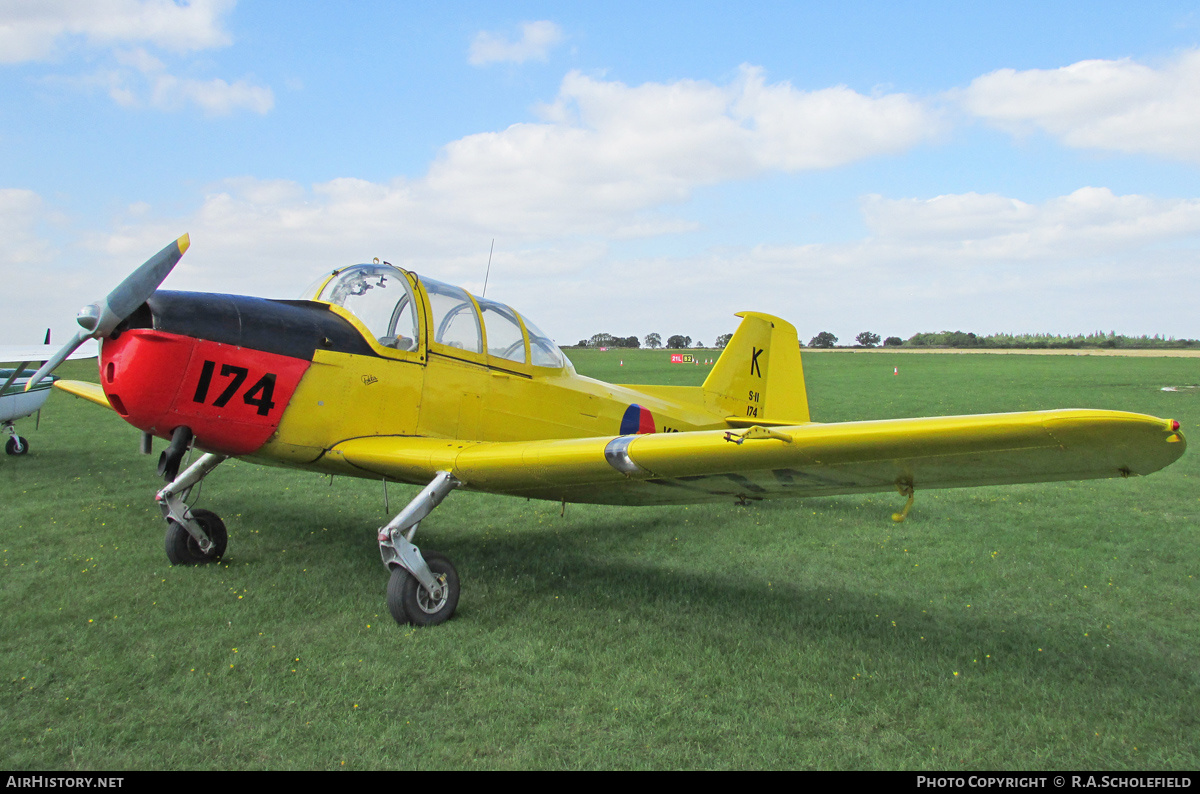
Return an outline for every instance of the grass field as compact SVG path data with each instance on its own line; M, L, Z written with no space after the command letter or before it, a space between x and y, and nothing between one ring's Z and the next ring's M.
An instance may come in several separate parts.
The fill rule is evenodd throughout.
M223 515L230 530L230 550L221 566L172 569L164 556L153 459L137 454L138 432L94 405L55 393L37 430L22 422L32 454L0 460L0 633L0 766L10 769L792 768L855 769L1200 769L1200 627L1197 622L1200 468L1195 450L1163 472L1141 479L920 493L908 522L892 524L898 494L684 508L561 506L456 491L422 526L416 542L456 561L464 592L456 619L432 630L400 627L388 616L374 530L387 520L379 484L228 462L206 479L198 503ZM1194 443L1200 438L1200 389L1160 390L1200 383L1200 361L1185 358L899 355L836 352L805 357L813 419L827 421L1067 407L1114 408L1178 418ZM668 364L666 353L572 351L579 372L615 382L700 383L707 367ZM69 362L61 374L94 379L94 362ZM392 510L414 490L391 486Z

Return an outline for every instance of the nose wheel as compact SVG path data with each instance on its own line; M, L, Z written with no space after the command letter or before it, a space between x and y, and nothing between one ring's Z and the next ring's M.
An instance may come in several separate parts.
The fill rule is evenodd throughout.
M28 441L24 438L18 435L12 422L8 421L2 423L3 431L8 433L10 437L6 443L5 450L8 455L23 455L27 453L29 449Z
M191 518L199 524L209 541L208 549L203 549L200 542L182 525L174 520L169 520L165 538L165 551L172 565L195 565L211 563L220 559L226 550L228 535L223 521L213 512L202 509L189 510Z

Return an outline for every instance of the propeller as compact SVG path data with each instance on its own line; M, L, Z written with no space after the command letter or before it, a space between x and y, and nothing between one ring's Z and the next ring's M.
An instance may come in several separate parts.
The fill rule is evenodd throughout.
M84 306L77 314L77 321L81 328L69 341L37 370L26 384L27 391L41 381L88 339L98 339L108 335L140 306L151 297L189 247L190 243L189 236L185 234L165 247L149 259L111 291L104 300Z

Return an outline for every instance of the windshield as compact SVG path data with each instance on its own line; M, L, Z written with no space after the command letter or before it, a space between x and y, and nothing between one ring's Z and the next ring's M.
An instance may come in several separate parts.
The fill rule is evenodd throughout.
M531 359L531 363L535 366L561 368L569 364L565 356L555 343L523 315L520 315L528 333Z
M406 351L416 350L418 327L411 288L403 272L385 263L356 265L337 271L321 288L318 284L310 288L310 293L319 290L311 299L324 301L341 306L355 315L371 332L383 346Z

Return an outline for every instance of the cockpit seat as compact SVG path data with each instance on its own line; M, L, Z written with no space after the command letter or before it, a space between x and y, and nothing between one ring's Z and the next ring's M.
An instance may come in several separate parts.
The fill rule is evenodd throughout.
M416 340L400 335L386 336L378 338L379 343L383 346L402 351L411 351L416 349Z

